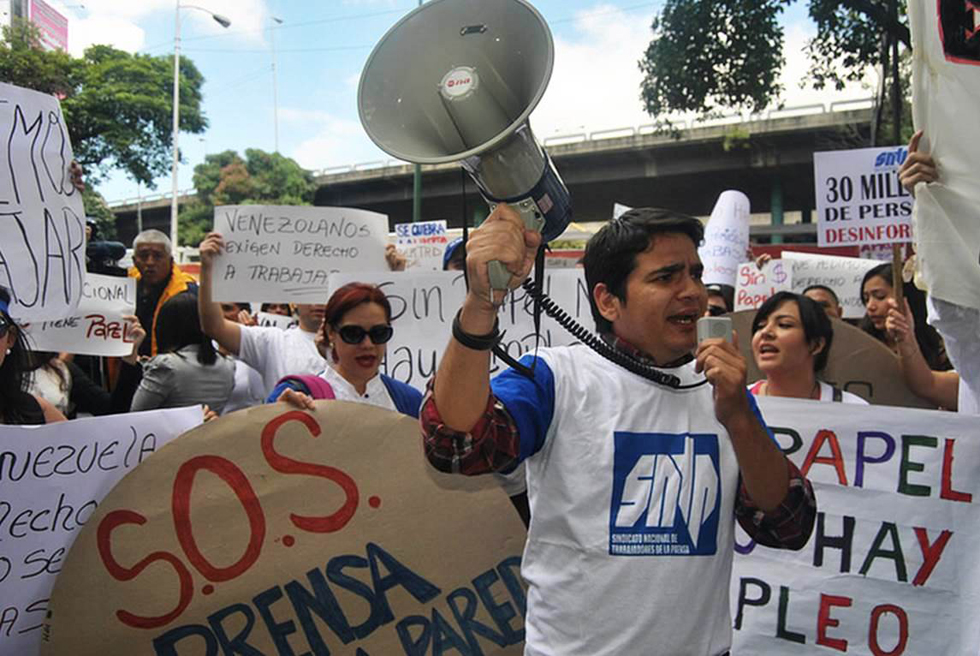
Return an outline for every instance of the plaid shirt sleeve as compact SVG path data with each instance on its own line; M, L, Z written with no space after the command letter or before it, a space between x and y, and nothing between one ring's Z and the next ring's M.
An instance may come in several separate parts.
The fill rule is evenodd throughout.
M455 431L445 425L435 404L433 392L435 377L428 382L420 411L420 422L426 457L435 468L443 472L475 475L493 472L509 472L519 463L520 437L517 425L502 403L491 393L482 416L468 433Z
M810 537L816 516L816 501L811 484L795 465L787 459L789 470L789 491L778 507L768 512L764 512L756 506L749 496L743 482L739 480L739 492L735 506L735 516L741 526L758 544L773 548L796 550L802 549Z

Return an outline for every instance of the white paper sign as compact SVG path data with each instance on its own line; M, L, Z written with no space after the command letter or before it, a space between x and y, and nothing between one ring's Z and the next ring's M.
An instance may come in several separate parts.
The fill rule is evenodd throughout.
M264 327L276 327L284 330L299 324L297 317L259 311L256 315L257 325Z
M729 190L720 195L705 228L704 244L699 248L698 252L704 268L703 280L705 284L723 284L735 287L738 265L745 260L749 242L749 224L750 204L747 196L741 192Z
M625 213L634 208L618 203L614 203L612 217L614 220L617 219Z
M81 299L74 315L63 319L22 324L32 348L39 351L51 351L77 354L122 357L131 354L133 342L129 323L123 320L123 316L135 314L136 290L136 279L129 277L119 277L88 273L83 286Z
M734 626L732 653L757 655L830 654L881 655L976 654L980 648L975 612L980 595L980 565L976 546L980 537L980 424L973 418L946 412L761 397L758 404L779 445L814 484L818 515L812 536L801 551L775 550L751 544L742 529L736 528L736 552L730 593Z
M761 270L752 262L740 264L735 292L735 311L756 309L772 296L781 291L793 291L793 275L792 264L776 259L766 263Z
M912 107L915 127L925 133L918 148L931 154L937 163L939 179L935 184L917 184L914 210L915 240L919 277L933 297L962 306L980 310L980 152L980 121L976 120L976 111L980 104L980 14L977 1L947 0L932 1L911 0L907 10L915 55L912 59ZM980 381L967 372L974 395L980 395Z
M0 426L0 600L0 654L32 656L38 653L49 594L69 548L82 527L104 497L122 477L170 440L201 423L203 410L198 406L76 420L39 427Z
M442 270L443 257L449 241L446 220L411 223L395 224L395 231L398 251L407 259L406 269L412 269L436 271Z
M807 287L817 284L831 288L837 295L842 309L842 319L856 319L864 316L865 310L861 295L861 282L866 272L882 263L875 260L786 251L782 252L782 260L792 263L793 291L801 294Z
M907 147L887 147L821 152L814 153L814 164L818 222L818 245L822 247L847 245L904 243L912 241L912 197L902 187L898 179L898 169L907 157Z
M18 321L33 321L71 316L77 306L85 274L85 221L81 194L70 181L69 166L73 157L68 131L58 101L55 97L0 83L0 131L4 150L0 159L0 284L11 292L10 314Z
M330 273L384 271L388 269L384 256L387 234L387 216L364 210L328 207L284 206L257 206L216 206L214 229L224 237L225 250L215 261L213 272L213 297L215 301L227 301L322 303L327 294Z
M451 334L452 322L465 297L465 285L462 272L448 272L423 273L407 272L357 275L339 274L331 277L332 289L354 281L377 284L387 296L392 307L394 336L387 346L386 357L381 366L381 372L421 389L434 373ZM499 315L499 329L506 332L501 344L513 358L534 351L535 345L531 300L519 289L508 295ZM564 269L545 272L545 290L558 305L590 331L594 326L582 269ZM540 347L579 343L571 335L546 315L542 315ZM507 367L494 356L491 365L491 376Z

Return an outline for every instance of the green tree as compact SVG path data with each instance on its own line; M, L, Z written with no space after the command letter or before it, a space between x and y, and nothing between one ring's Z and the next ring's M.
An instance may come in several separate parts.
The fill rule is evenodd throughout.
M778 17L793 0L667 0L662 11L652 21L653 38L639 65L644 75L640 93L646 109L664 128L671 124L665 117L669 112L692 112L703 118L720 113L723 109L758 112L774 103L782 90L778 77L785 62L782 57L784 35ZM890 81L879 90L879 106L891 96L891 127L901 124L901 81L898 73L899 49L910 47L909 29L899 16L904 16L904 0L808 0L809 13L817 28L817 35L806 46L812 62L808 77L815 89L830 85L841 89L846 82L860 79L869 66L881 66ZM876 121L879 128L886 122Z
M172 152L172 123L173 57L127 53L104 45L89 47L82 58L74 58L61 51L48 51L41 46L36 26L16 20L11 27L4 28L0 52L0 79L12 84L59 96L71 138L75 157L85 167L87 183L96 183L114 169L122 170L131 178L153 189L153 180L169 171ZM183 132L200 133L208 126L201 107L203 77L191 61L181 57L180 70L180 127Z
M182 207L179 217L179 240L182 245L197 245L212 227L214 206L236 204L290 205L312 205L315 188L312 173L302 168L293 160L278 153L268 153L258 149L246 149L244 160L233 150L207 155L204 162L195 167L193 179L197 193L195 199Z

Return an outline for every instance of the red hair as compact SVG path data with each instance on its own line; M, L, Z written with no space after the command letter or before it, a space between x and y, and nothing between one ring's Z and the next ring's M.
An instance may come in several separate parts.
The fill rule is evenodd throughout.
M360 305L367 303L377 303L384 309L386 316L386 321L390 323L392 314L390 303L385 295L378 286L360 282L353 282L340 287L332 294L325 307L323 329L325 334L328 326L336 328L347 312ZM337 355L334 350L331 354L334 360L337 361Z

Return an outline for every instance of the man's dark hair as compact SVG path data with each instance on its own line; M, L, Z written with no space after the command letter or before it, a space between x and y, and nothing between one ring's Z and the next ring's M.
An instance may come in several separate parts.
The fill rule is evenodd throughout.
M801 294L806 295L809 291L814 290L821 290L827 292L833 299L835 303L839 306L840 304L839 298L836 293L833 289L827 286L820 284L812 284L804 289Z
M826 366L833 340L833 326L823 307L815 301L801 294L785 291L776 293L764 302L758 309L752 323L752 335L759 331L765 324L767 320L784 302L791 301L797 304L804 335L807 345L811 347L817 344L820 339L824 339L824 348L814 356L813 369L815 373L821 372Z
M627 212L603 226L587 243L583 260L591 310L599 332L611 332L612 324L600 314L593 297L593 291L598 283L604 283L610 293L626 303L626 281L636 265L636 256L650 248L655 237L660 234L679 233L688 236L697 248L702 242L704 230L701 221L694 217L668 210L656 208L637 208Z

